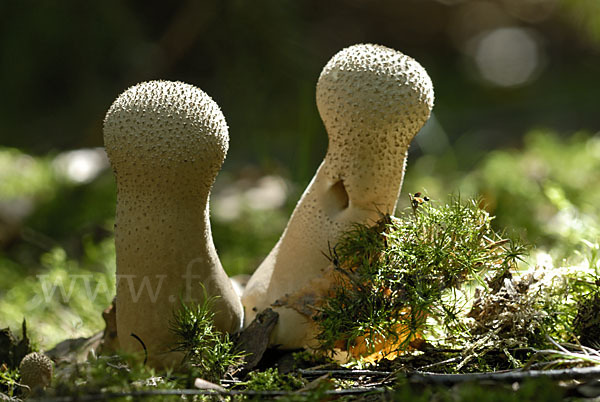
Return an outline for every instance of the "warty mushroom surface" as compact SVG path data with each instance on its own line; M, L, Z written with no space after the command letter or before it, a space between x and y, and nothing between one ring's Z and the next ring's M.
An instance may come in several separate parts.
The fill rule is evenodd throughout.
M157 367L177 365L183 356L171 351L175 342L174 335L169 329L175 308L180 308L180 302L201 302L205 295L215 296L215 327L222 331L233 332L241 328L243 313L241 303L220 263L213 243L209 218L209 193L228 150L228 127L220 108L205 92L191 85L180 82L150 81L130 87L116 99L108 111L104 123L104 143L117 181L117 202L115 232L117 263L117 332L120 346L124 351L140 355L144 353L140 340L146 345L149 364Z
M382 213L393 213L401 189L409 144L429 118L434 100L433 85L424 68L416 61L398 51L380 45L360 44L341 50L324 67L317 83L316 96L318 109L329 137L328 150L322 163L298 203L281 238L250 279L242 298L245 311L245 326L261 311L271 306L279 315L279 322L271 335L271 344L288 349L317 346L314 342L316 328L310 317L315 314L320 299L327 295L333 284L331 263L327 256L341 234L356 223L375 223Z

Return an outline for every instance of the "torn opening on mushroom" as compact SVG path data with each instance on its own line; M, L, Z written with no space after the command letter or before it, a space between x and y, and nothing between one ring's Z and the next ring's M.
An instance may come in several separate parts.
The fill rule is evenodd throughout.
M348 208L350 203L349 195L344 184L344 182L341 178L340 180L334 183L328 190L325 195L325 201L324 199L325 209L326 213L330 216L335 216L340 212Z

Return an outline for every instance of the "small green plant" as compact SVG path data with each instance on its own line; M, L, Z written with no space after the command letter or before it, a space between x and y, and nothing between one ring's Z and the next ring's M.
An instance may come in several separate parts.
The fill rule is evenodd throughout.
M10 369L5 365L0 366L0 392L5 394L10 397L15 396L19 387L19 381L20 377L17 369Z
M177 336L177 342L173 350L185 353L185 357L194 371L194 375L213 382L218 381L227 371L229 367L241 364L243 355L234 350L234 344L227 333L222 333L213 326L214 319L213 306L215 299L205 296L204 302L188 305L182 302L181 308L174 313L171 329Z
M57 364L56 373L52 388L46 391L46 396L71 396L69 397L96 395L99 399L103 398L99 395L105 395L108 399L110 394L120 394L124 396L131 392L147 389L153 390L160 389L173 389L178 388L182 385L174 381L169 380L169 372L160 377L154 370L133 359L129 356L119 355L111 356L93 356L83 363L69 363Z
M483 285L482 275L487 272L505 272L514 267L526 250L520 243L504 238L491 229L492 217L473 200L463 203L459 197L452 197L447 204L438 206L431 202L414 203L412 210L395 218L385 214L375 226L358 225L342 236L339 242L331 251L331 259L336 268L338 283L330 297L326 298L320 312L315 318L321 330L318 337L323 349L330 350L337 347L357 355L376 352L384 344L383 354L390 354L407 349L410 342L423 331L428 318L434 318L447 328L451 328L463 306L458 293L462 283L477 280Z
M541 301L539 308L547 312L548 316L545 322L545 332L554 339L565 342L573 342L576 337L581 344L598 349L600 345L599 338L600 332L600 246L598 242L582 241L582 247L580 247L576 264L570 264L560 267L548 267L545 281L547 290L538 297Z
M248 381L244 382L243 384L247 390L262 391L280 390L287 391L291 391L299 389L306 385L304 380L296 376L289 374L280 374L277 368L268 368L263 371L256 371L248 373Z

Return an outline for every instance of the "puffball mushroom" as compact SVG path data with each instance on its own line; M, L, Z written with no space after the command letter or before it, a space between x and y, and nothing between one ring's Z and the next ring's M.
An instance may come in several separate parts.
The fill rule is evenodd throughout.
M182 356L171 351L176 340L169 328L174 310L181 307L180 302L200 302L206 296L215 296L215 327L222 331L233 332L241 328L243 313L241 303L220 263L213 243L209 218L209 193L228 149L228 127L220 108L205 92L191 85L180 82L150 81L130 87L116 99L108 111L104 123L104 139L106 150L116 177L117 195L115 234L117 266L116 324L120 348L131 353L143 353L142 341L147 349L149 364L159 367L177 364Z
M49 357L41 353L33 352L26 355L22 360L19 366L19 370L21 377L21 383L28 386L32 390L36 388L44 388L49 385L52 377L53 365Z
M311 319L320 298L326 295L333 284L330 262L326 255L342 233L356 223L375 223L382 212L393 214L402 184L409 143L429 118L434 99L432 83L424 68L413 59L395 50L380 45L360 44L341 50L325 66L318 80L316 92L317 106L329 137L329 145L324 160L297 205L281 238L250 279L242 298L245 309L245 325L249 324L258 312L270 306L279 314L279 322L272 333L271 344L286 348L314 347L315 326Z

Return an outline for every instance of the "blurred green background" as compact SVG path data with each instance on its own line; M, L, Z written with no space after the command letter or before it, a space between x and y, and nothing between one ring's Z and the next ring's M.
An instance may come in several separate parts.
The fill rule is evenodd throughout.
M379 0L151 1L6 1L0 2L0 286L0 327L17 327L24 316L44 348L67 337L88 335L102 328L100 313L114 295L114 248L112 234L115 199L114 181L102 151L102 118L112 102L126 87L151 79L181 80L202 88L221 106L230 128L230 151L212 194L212 222L215 241L224 266L231 275L252 272L276 242L298 198L326 153L327 137L315 106L315 85L321 69L333 54L350 44L370 42L390 46L416 58L427 70L435 86L436 100L433 117L413 142L399 209L408 206L406 192L426 191L432 199L443 202L449 193L483 197L484 205L497 216L496 227L519 233L538 251L549 252L558 265L598 246L598 215L600 208L600 118L596 97L600 89L600 2L596 0Z

